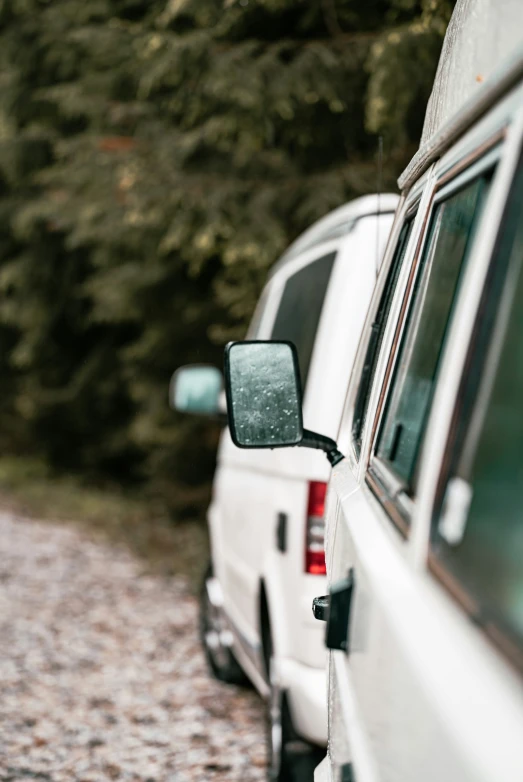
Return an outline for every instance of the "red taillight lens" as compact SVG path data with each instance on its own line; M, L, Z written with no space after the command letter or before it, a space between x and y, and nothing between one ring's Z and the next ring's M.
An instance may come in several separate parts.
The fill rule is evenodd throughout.
M318 517L323 520L324 513L327 484L323 482L311 481L309 484L308 506L307 513L309 517Z
M309 488L306 529L305 558L305 572L317 575L326 575L326 568L324 550L325 523L324 518L325 501L327 484L323 482L311 481L309 484Z
M326 570L325 555L324 551L316 552L307 550L306 555L306 572L313 575L326 575Z

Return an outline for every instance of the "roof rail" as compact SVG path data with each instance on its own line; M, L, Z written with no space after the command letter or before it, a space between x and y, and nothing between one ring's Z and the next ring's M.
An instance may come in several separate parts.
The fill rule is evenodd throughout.
M521 0L458 0L449 24L443 45L431 95L428 102L420 148L397 182L401 190L411 185L433 160L477 119L499 97L520 77L523 64L523 6Z

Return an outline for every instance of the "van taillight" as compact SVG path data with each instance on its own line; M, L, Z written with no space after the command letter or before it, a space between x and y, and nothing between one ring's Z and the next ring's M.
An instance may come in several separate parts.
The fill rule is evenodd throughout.
M311 481L309 487L306 530L305 559L305 572L317 575L326 575L326 570L325 556L324 549L325 527L324 513L327 484L323 482Z

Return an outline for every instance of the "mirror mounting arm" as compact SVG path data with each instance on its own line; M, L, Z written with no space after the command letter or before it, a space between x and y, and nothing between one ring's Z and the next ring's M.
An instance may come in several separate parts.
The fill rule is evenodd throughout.
M336 441L328 437L303 428L303 438L299 446L304 447L318 449L324 451L330 463L333 467L346 457L338 450Z

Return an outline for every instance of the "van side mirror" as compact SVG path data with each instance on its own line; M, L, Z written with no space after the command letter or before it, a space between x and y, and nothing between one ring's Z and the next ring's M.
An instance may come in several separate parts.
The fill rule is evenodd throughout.
M169 396L170 407L180 412L190 413L211 416L220 416L223 412L220 403L220 397L223 385L222 373L216 367L209 365L191 365L182 367L175 371L170 381Z
M260 341L246 341L227 344L225 351L225 379L230 432L234 443L241 448L272 448L298 445L303 437L302 405L301 386L297 353L293 344L286 342Z
M302 409L302 395L297 352L295 346L289 342L263 341L230 342L225 348L225 381L230 433L233 441L239 448L274 448L300 445L305 447L323 450L334 467L343 457L332 439L303 428Z

